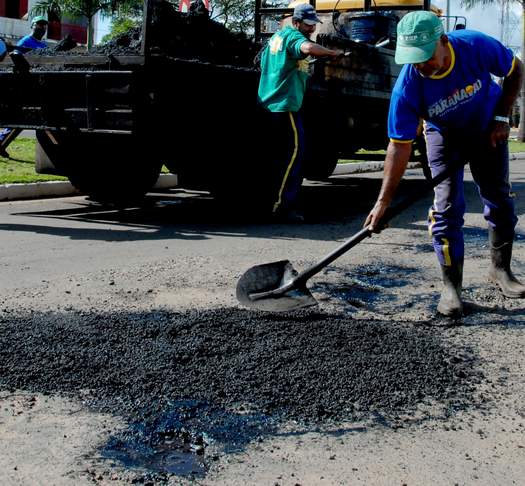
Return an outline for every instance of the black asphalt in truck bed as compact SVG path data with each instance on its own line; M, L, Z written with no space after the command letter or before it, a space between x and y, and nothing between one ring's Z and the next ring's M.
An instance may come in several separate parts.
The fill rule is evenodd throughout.
M254 40L243 33L229 31L223 24L209 18L206 11L202 13L184 13L177 11L175 6L167 2L160 2L157 6L148 32L150 53L158 55L190 60L196 60L214 64L253 68L254 59L261 46L257 45ZM32 50L29 55L38 58L56 59L57 64L66 63L70 57L101 56L132 56L141 54L142 36L142 27L134 27L103 44L94 45L89 51L79 46L72 51L57 51L54 47ZM50 70L50 66L35 66L34 70L41 71ZM0 65L0 70L11 69L10 63ZM82 69L89 69L84 64ZM93 69L101 67L97 65Z

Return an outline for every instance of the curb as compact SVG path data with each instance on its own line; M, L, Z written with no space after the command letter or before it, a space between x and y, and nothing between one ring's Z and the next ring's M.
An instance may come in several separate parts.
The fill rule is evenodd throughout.
M378 161L376 162L368 162L354 163L338 164L335 169L332 175L345 175L350 174L383 171L384 163L383 161ZM421 167L420 162L409 162L407 168L408 169L412 169Z
M355 173L362 173L379 171L383 171L384 161L378 161L376 162L348 163L344 164L338 164L335 169L332 175L343 175ZM509 153L509 161L521 160L525 160L525 152ZM420 168L421 164L418 162L409 162L407 168L410 169Z
M76 195L81 193L67 181L50 181L48 182L42 182L23 184L8 184L0 185L0 201L38 198L43 197L62 197ZM177 175L173 174L161 174L153 189L166 189L176 187L178 183Z
M62 197L80 194L79 191L66 181L52 181L23 184L8 184L0 185L0 201L40 198L41 197ZM374 162L367 162L338 164L333 172L333 176L372 172L383 171L383 161L376 161ZM178 178L176 174L161 174L153 189L168 189L177 187L178 183ZM509 161L521 160L525 160L525 152L509 154ZM418 162L410 162L407 168L412 169L421 167Z

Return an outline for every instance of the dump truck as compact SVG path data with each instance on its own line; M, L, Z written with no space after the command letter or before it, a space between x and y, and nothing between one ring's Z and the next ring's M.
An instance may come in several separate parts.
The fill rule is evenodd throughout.
M271 31L265 19L290 14L293 4L281 9L256 2L254 38L231 33L201 12L179 13L172 4L163 0L145 0L143 26L136 36L137 50L99 48L96 52L57 55L35 52L23 55L15 52L0 65L0 126L37 131L36 171L65 175L75 187L95 200L120 203L137 200L153 187L163 165L178 175L180 187L209 191L218 198L264 202L272 171L265 163L265 120L256 98L259 74L252 61ZM397 6L386 0L369 1L339 0L317 8L329 20L316 39L320 44L349 51L351 55L343 60L312 63L312 75L304 102L306 140L306 177L322 179L331 174L339 157L349 156L359 148L384 148L386 141L386 116L389 96L399 70L393 61L397 12L418 8L429 8L428 0L398 0ZM367 39L352 36L352 27L364 21L387 26Z
M224 27L201 14L185 14L178 12L175 6L162 0L146 0L137 50L118 45L111 48L103 46L93 52L54 53L43 50L22 54L14 50L0 66L0 126L18 129L35 129L37 140L36 171L66 175L75 187L95 200L107 202L125 202L137 200L154 186L163 165L179 176L180 184L187 188L227 192L223 188L253 174L250 152L259 130L254 125L258 108L256 101L258 74L253 68L253 59L257 51L253 39L230 33ZM248 177L242 190L248 192Z

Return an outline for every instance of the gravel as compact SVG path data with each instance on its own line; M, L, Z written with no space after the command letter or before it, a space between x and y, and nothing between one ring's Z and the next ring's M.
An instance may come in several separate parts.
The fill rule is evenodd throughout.
M456 348L441 339L439 328L407 326L379 321L363 321L310 311L276 316L231 308L171 314L163 311L130 313L120 312L106 313L81 311L65 313L4 313L0 319L0 388L48 393L77 393L98 409L121 415L131 421L162 413L173 401L191 399L227 409L237 409L306 422L317 422L355 419L371 413L380 413L389 416L411 410L424 400L448 401L457 404L466 404L475 374L474 357L466 350Z

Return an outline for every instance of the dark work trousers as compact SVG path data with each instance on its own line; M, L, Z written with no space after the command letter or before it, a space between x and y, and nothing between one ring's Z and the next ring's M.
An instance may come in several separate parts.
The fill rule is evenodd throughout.
M294 210L297 205L298 197L303 178L302 171L302 164L304 148L304 132L300 115L296 112L273 112L271 116L271 127L269 145L269 162L273 168L272 173L276 175L273 181L274 195L272 213Z
M425 134L428 159L433 178L448 166L468 162L484 207L484 216L490 227L512 239L517 221L509 178L508 143L499 144L495 149L491 147L487 136L478 137L471 140L457 140L427 127ZM466 206L464 194L464 169L462 165L454 174L436 187L434 191L434 202L429 211L429 231L439 263L444 266L449 266L463 261L464 251L463 225Z

